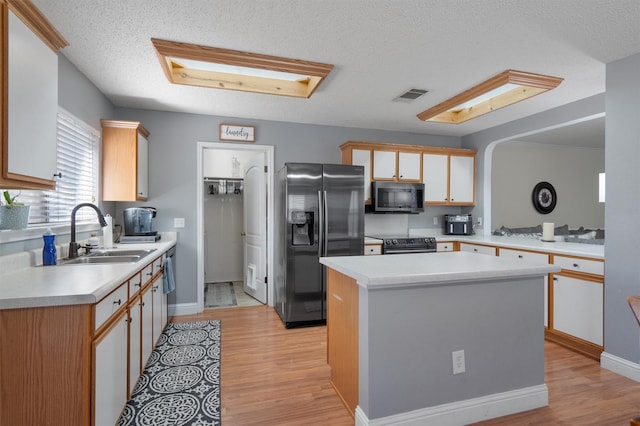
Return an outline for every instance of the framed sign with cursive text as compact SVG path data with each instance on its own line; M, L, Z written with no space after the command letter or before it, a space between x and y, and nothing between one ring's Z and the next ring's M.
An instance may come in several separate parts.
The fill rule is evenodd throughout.
M251 142L255 142L255 127L251 126L236 125L224 124L219 124L219 139L222 140L236 141Z

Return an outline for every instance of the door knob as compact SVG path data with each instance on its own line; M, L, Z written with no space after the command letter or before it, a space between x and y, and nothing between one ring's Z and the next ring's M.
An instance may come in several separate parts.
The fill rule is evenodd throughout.
M243 230L241 233L241 236L246 236L246 234Z

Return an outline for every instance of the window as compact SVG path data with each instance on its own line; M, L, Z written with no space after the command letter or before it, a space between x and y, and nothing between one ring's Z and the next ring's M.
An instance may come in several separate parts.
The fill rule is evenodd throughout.
M58 109L57 139L57 171L62 176L56 178L57 182L56 189L51 191L22 191L17 201L31 205L29 220L29 224L36 224L68 222L73 208L77 204L86 202L95 203L98 198L99 152L99 132L62 109ZM96 212L92 209L84 208L77 211L77 220L96 220Z

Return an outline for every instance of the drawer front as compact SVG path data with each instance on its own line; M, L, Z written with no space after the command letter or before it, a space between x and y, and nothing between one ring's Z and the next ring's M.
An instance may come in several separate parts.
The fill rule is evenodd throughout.
M375 245L365 245L364 254L367 255L380 255L382 251L382 245L378 244L373 244Z
M159 257L153 261L153 274L155 274L161 270L163 265L162 257Z
M482 246L473 244L464 243L460 243L460 251L464 251L495 256L496 254L496 249L493 247Z
M139 273L138 273L132 277L129 281L129 294L131 299L133 299L137 292L139 292L141 288L142 282L141 274Z
M115 291L111 293L95 305L95 326L94 330L96 330L109 319L109 317L121 307L127 304L128 292L128 286L126 282L118 287Z
M437 252L449 252L453 251L453 243L451 242L440 242L438 243L437 244Z
M580 259L561 256L554 256L554 264L561 266L563 269L578 272L580 272L598 275L604 275L604 262L595 260Z
M151 263L145 267L141 272L142 285L143 287L149 282L153 275L153 263Z
M533 263L544 264L549 264L549 256L545 254L539 253L535 253L518 250L506 249L500 248L499 252L499 256L506 258Z

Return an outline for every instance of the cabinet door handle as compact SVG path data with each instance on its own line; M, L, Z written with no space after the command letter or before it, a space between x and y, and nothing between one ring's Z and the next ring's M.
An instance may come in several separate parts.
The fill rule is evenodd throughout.
M523 256L522 255L518 255L518 256L519 259L523 259Z
M121 299L117 299L119 300L113 302L113 304L116 304L120 306L122 302Z
M153 275L152 272L150 272L145 275L149 276L152 276Z
M62 173L60 172L56 173L54 173L53 176L54 177L62 178Z
M558 278L554 276L553 279L554 281L558 281Z
M136 287L140 287L141 285L141 283L135 283L134 286Z
M579 264L575 263L573 265L574 268L579 268Z

